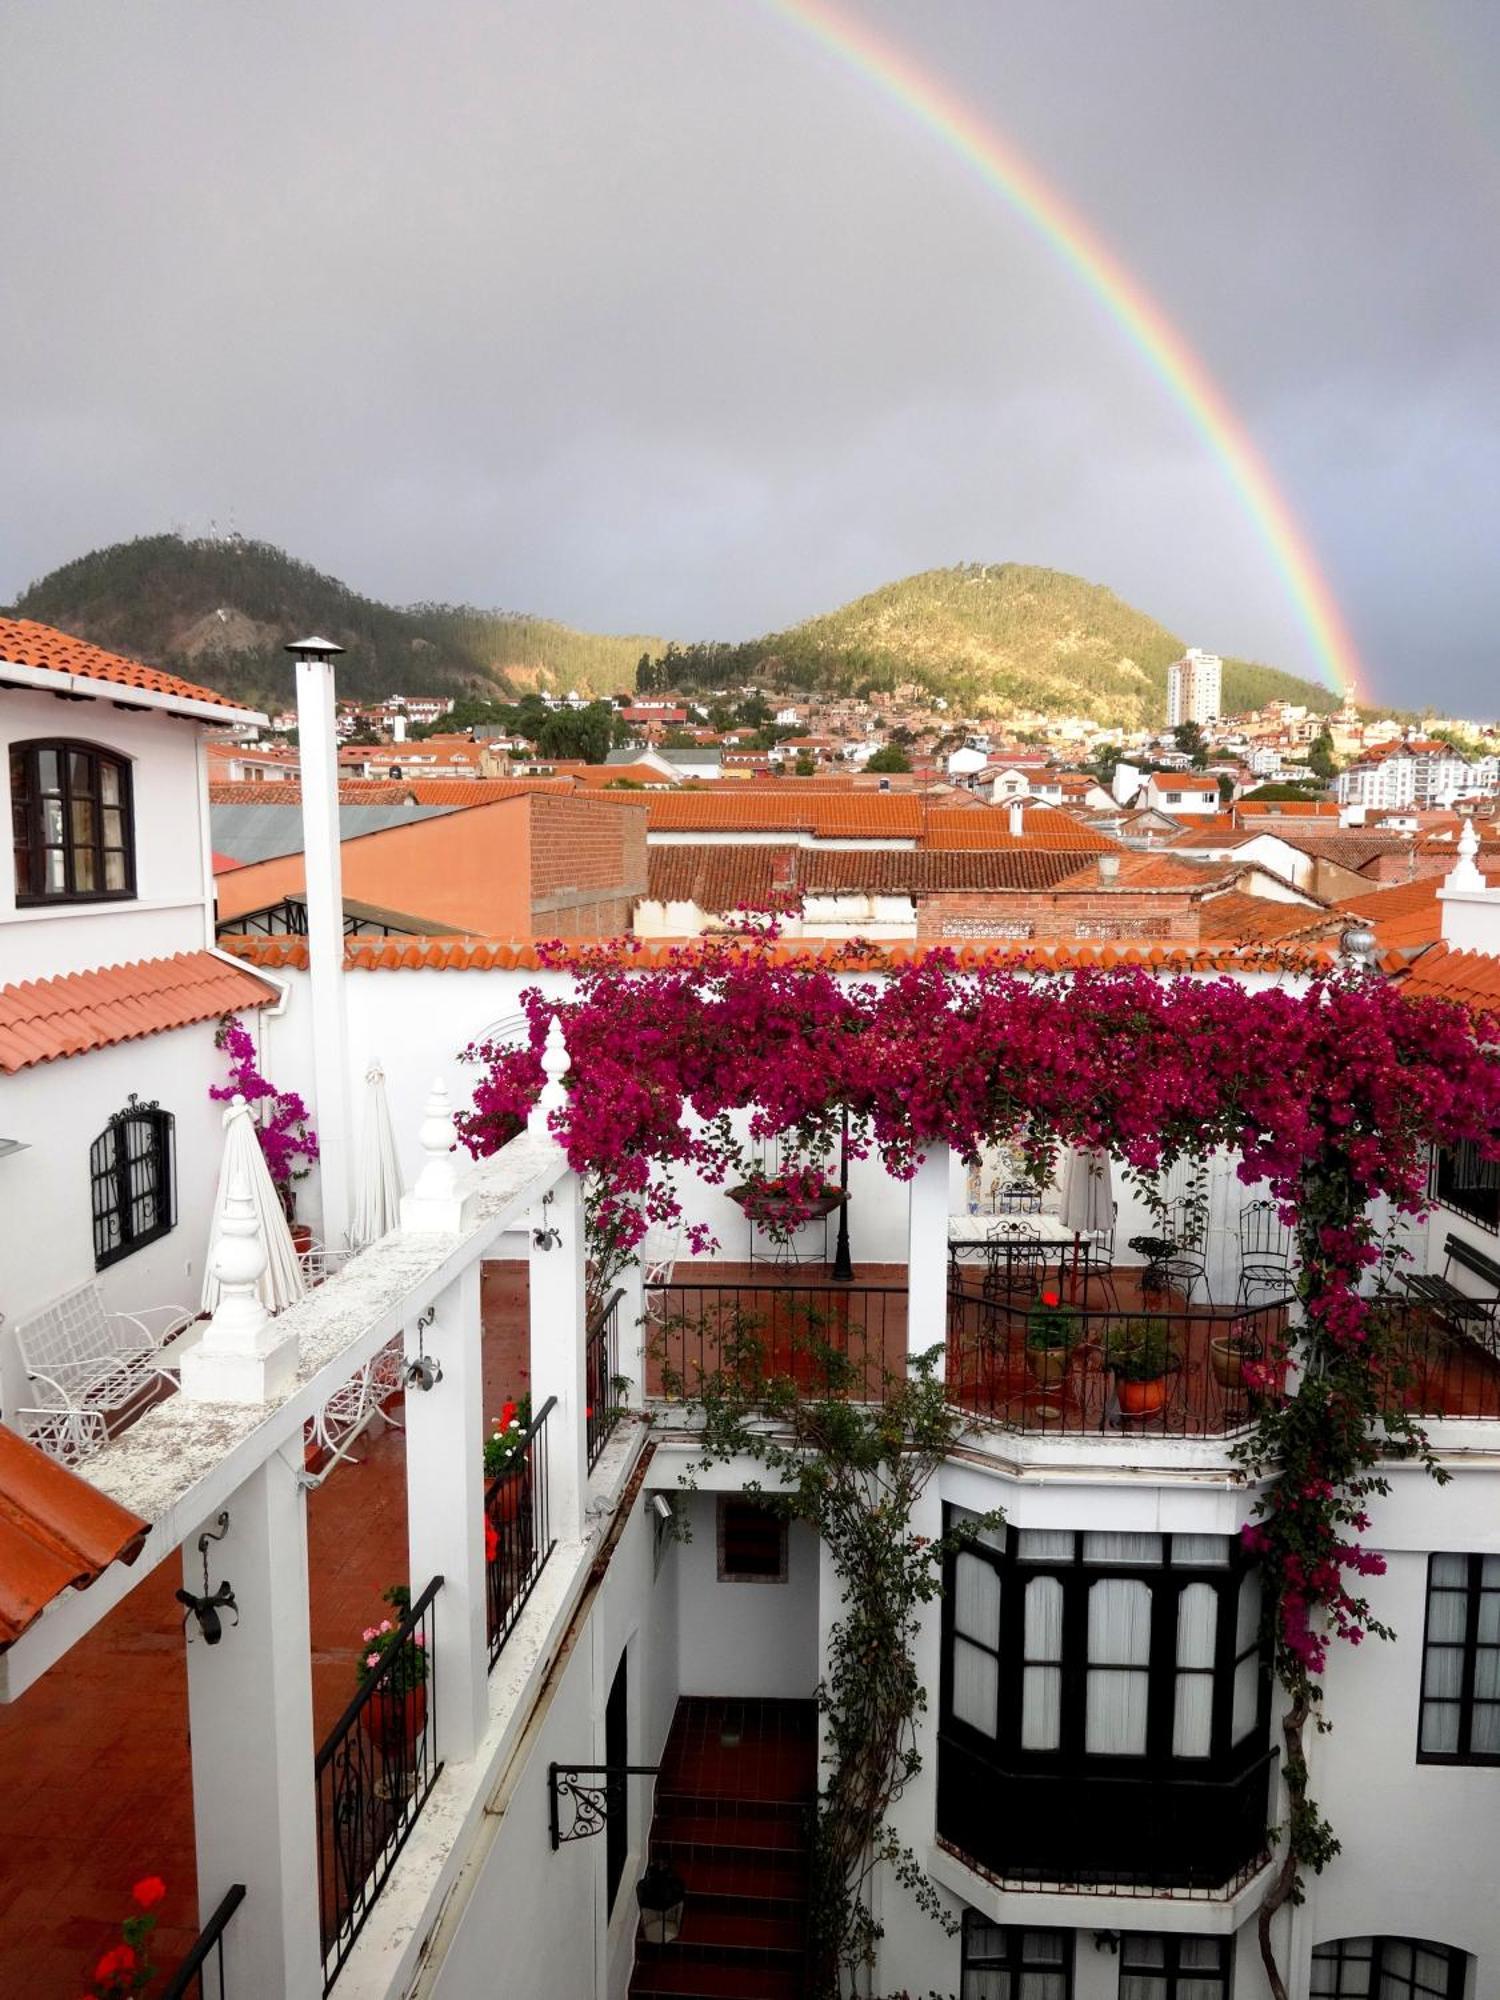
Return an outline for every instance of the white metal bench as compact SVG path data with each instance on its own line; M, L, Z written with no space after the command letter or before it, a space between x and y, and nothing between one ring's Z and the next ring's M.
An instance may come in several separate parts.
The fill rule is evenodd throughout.
M171 1379L171 1368L161 1360L161 1347L192 1320L193 1314L171 1306L144 1309L134 1313L108 1312L98 1282L92 1281L65 1294L15 1327L17 1349L37 1399L17 1411L20 1432L52 1455L72 1462L88 1456L105 1442L110 1414L123 1410L161 1378Z

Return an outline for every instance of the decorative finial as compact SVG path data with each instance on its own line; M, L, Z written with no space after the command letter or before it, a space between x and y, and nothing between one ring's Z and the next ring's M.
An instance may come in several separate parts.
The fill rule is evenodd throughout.
M550 1130L550 1116L554 1112L565 1108L568 1100L563 1080L571 1065L560 1016L554 1012L548 1028L541 1060L545 1082L541 1092L528 1118L528 1131L546 1135Z
M455 1134L452 1109L443 1080L439 1077L434 1080L425 1101L419 1139L424 1156L424 1163L413 1192L420 1202L447 1202L453 1199L456 1188L456 1176L452 1156Z
M1455 865L1448 875L1445 887L1449 890L1468 892L1483 892L1488 886L1475 861L1481 846L1473 817L1466 817L1459 838Z
M242 1168L237 1168L227 1188L219 1230L212 1254L212 1270L220 1289L219 1299L211 1320L212 1336L229 1335L237 1346L256 1333L269 1316L256 1287L267 1267L268 1255L249 1185Z

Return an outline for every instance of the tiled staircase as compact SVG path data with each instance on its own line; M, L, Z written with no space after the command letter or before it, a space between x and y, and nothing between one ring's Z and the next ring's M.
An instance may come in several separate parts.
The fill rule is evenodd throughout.
M672 1865L687 1887L682 1935L668 1946L638 1940L631 2000L801 2000L808 1882L808 1837L816 1788L816 1710L813 1702L688 1698L678 1702L657 1785L650 1854Z

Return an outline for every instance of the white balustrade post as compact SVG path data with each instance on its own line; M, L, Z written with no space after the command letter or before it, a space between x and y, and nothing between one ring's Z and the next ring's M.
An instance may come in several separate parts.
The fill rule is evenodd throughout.
M410 1583L414 1599L436 1574L444 1578L433 1613L437 1754L446 1762L466 1762L474 1756L487 1719L487 1653L482 1448L484 1430L480 1266L476 1260L433 1303L431 1324L407 1326L404 1339L409 1363L422 1353L440 1366L441 1377L430 1391L409 1384L405 1399L407 1506Z
M460 1233L467 1224L468 1198L461 1192L454 1149L455 1127L451 1104L442 1078L435 1078L426 1099L419 1134L424 1163L412 1192L401 1197L401 1228L408 1233Z
M945 1350L947 1330L947 1305L950 1148L945 1144L930 1145L909 1187L908 1284L907 1355L914 1356L935 1346ZM940 1353L936 1370L937 1380L944 1377L944 1356Z
M211 1253L211 1264L220 1288L218 1304L200 1341L184 1355L181 1366L181 1393L190 1400L245 1404L266 1403L289 1391L295 1379L299 1356L296 1336L285 1336L260 1299L257 1286L267 1264L267 1250L246 1179L238 1170L227 1188L219 1233Z
M632 1258L615 1282L622 1294L617 1311L618 1343L617 1367L620 1376L629 1378L630 1386L618 1399L625 1407L638 1410L644 1407L647 1359L647 1327L645 1313L644 1271L640 1262Z
M206 1923L231 1885L244 1884L247 1894L224 1935L224 1991L278 1997L317 1995L322 1985L305 1493L299 1485L300 1440L292 1462L276 1453L247 1478L227 1502L228 1532L207 1544L209 1590L231 1583L239 1613L221 1610L222 1637L210 1647L190 1615L185 1636L200 1923ZM183 1545L183 1586L195 1596L204 1595L204 1569L196 1530Z
M550 1130L550 1115L566 1107L567 1095L563 1080L570 1064L560 1017L554 1013L549 1024L541 1061L544 1077L543 1087L528 1117L528 1128L530 1132L546 1136Z
M585 1254L582 1186L577 1174L564 1172L549 1197L530 1212L530 1375L533 1412L539 1412L549 1397L558 1399L547 1425L548 1502L553 1533L561 1543L582 1540L584 1499L587 1491Z

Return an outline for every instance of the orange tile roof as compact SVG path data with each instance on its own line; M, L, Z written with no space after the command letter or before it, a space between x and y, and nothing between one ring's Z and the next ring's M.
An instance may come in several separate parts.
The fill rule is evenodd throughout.
M1192 862L1171 854L1132 852L1118 855L1119 866L1116 882L1120 888L1132 890L1200 890L1227 878L1224 861ZM1101 882L1098 861L1091 861L1060 880L1056 886L1060 891L1097 890Z
M811 896L874 894L893 895L1034 890L1047 888L1072 869L1077 856L1048 850L952 851L794 847L776 844L682 843L648 847L648 898L662 902L692 902L705 912L722 913L738 908L761 909Z
M1119 850L1119 841L1086 822L1055 808L1034 805L1025 809L1019 836L1009 831L1010 815L1008 804L976 810L936 808L927 815L924 845L929 849L970 848L1050 848L1083 854Z
M1500 957L1471 951L1461 951L1440 940L1414 960L1404 981L1404 990L1410 993L1433 995L1459 1001L1478 1014L1500 1016Z
M1257 801L1253 799L1242 799L1236 803L1234 809L1242 821L1247 818L1337 818L1340 808L1337 802L1297 800L1285 801Z
M774 791L735 786L720 791L688 790L650 795L648 825L650 831L802 831L823 838L918 838L922 823L921 800L906 793L800 793L786 797Z
M951 949L962 968L994 963L1023 971L1063 970L1086 967L1142 966L1150 970L1185 972L1284 970L1289 963L1312 969L1325 966L1338 956L1333 946L1236 947L1222 944L1083 945L1061 941L1019 947L1009 943L975 944L959 941L871 946L855 941L786 940L774 948L778 960L849 970L883 970L922 961L932 950ZM604 946L561 947L496 940L432 938L381 939L352 937L345 940L344 965L350 971L425 970L553 970ZM307 940L289 935L224 937L221 947L248 963L271 968L306 968L308 958ZM622 970L664 964L694 941L645 943L626 939L615 946ZM1398 969L1402 961L1390 960L1386 969Z
M419 778L407 780L339 780L339 797L343 804L375 804L412 803L424 805L476 806L533 792L571 795L575 788L569 779L448 779ZM287 781L210 782L210 805L249 805L300 806L301 782Z
M143 690L245 713L245 705L224 694L192 683L142 663L102 649L49 626L31 620L0 618L0 661Z
M133 1563L149 1531L148 1524L8 1428L0 1424L0 1652L8 1648L64 1589L87 1587L115 1560Z
M1432 944L1441 937L1441 906L1436 897L1445 877L1433 875L1339 899L1339 908L1369 920L1380 948L1387 950L1404 949Z
M1199 935L1201 942L1267 943L1295 937L1322 938L1336 942L1348 921L1337 912L1255 896L1233 889L1209 898L1200 906Z
M269 1003L277 997L273 988L204 950L0 987L0 1073L12 1074L34 1064L82 1053Z

